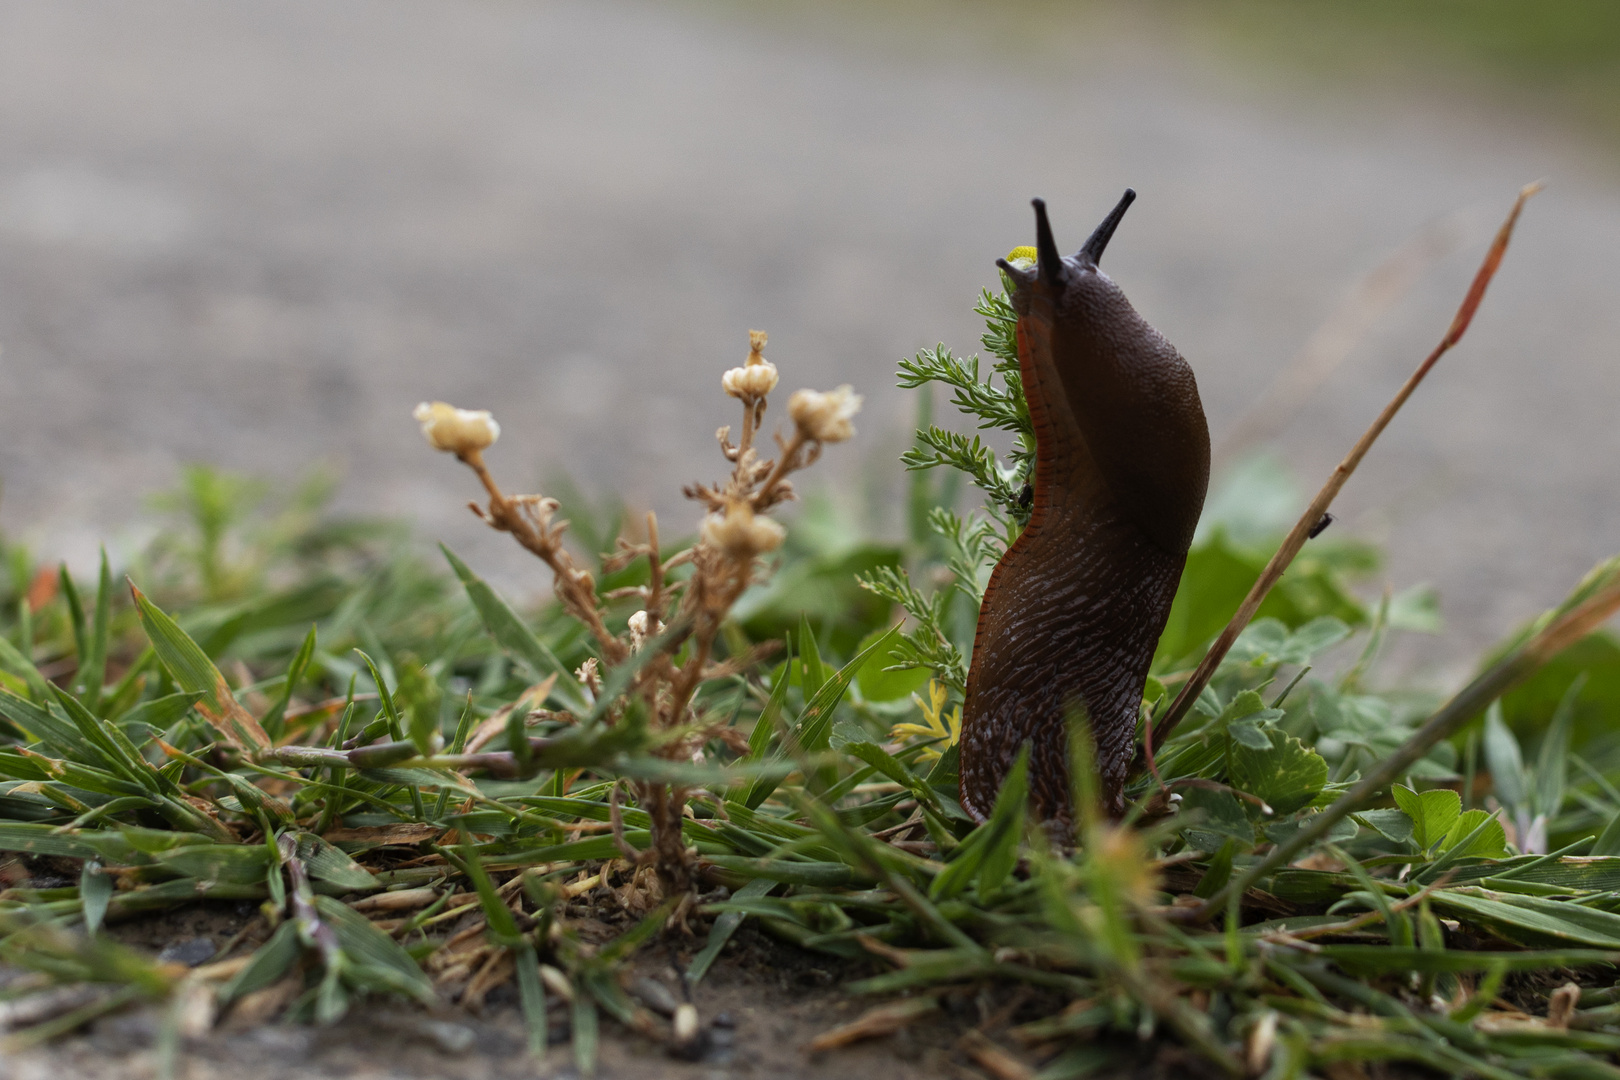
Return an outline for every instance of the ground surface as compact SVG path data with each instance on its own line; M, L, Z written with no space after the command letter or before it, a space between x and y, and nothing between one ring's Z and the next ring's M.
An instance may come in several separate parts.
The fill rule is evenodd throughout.
M710 976L692 994L706 1030L706 1047L692 1060L677 1059L660 1046L604 1021L599 1075L607 1080L636 1077L699 1080L741 1077L833 1078L877 1073L898 1080L974 1074L954 1040L1007 1002L1008 992L982 1001L966 995L899 1034L812 1056L804 1049L813 1037L857 1017L871 1002L853 1000L836 989L841 981L877 971L788 948L744 926ZM564 1008L553 1009L553 1045L541 1063L530 1058L515 995L506 987L476 1016L457 1010L431 1015L417 1009L379 1004L360 1007L333 1027L244 1024L229 1016L205 1038L184 1043L177 1080L212 1080L233 1077L297 1080L361 1076L495 1080L522 1077L577 1077ZM0 1057L0 1080L142 1080L153 1073L160 1013L149 1007L106 1016L82 1033L48 1047ZM126 941L158 949L208 939L221 946L244 920L221 904L216 910L198 907L117 931ZM651 945L633 964L634 978L660 981L672 995L680 993L670 960L687 961L691 950L677 943Z
M912 404L891 386L895 359L942 338L964 352L976 346L968 307L998 254L1030 239L1029 196L1048 198L1062 243L1075 246L1128 183L1141 192L1106 266L1194 364L1218 442L1363 273L1437 217L1465 208L1460 247L1428 269L1279 434L1280 452L1314 485L1444 327L1496 218L1527 179L1549 177L1471 334L1389 433L1342 499L1347 527L1390 544L1394 584L1439 583L1451 633L1424 655L1455 665L1553 598L1620 539L1612 466L1619 450L1620 176L1612 150L1585 145L1553 112L1421 83L1317 84L1156 24L1027 5L993 21L944 4L836 8L519 1L0 3L0 478L0 528L83 562L183 460L206 459L287 481L318 460L343 469L345 504L410 518L516 586L541 586L532 569L463 512L467 476L423 451L407 414L424 397L495 408L506 427L495 466L516 485L563 473L661 509L673 532L694 518L677 486L716 472L712 430L731 419L717 391L718 372L744 355L746 328L766 327L788 386L850 382L869 397L858 443L829 455L849 501L889 488Z
M288 481L319 460L342 468L344 505L410 518L510 583L538 583L532 569L463 512L467 475L423 448L407 413L424 397L495 408L507 431L493 461L517 485L560 474L656 506L678 528L696 516L672 496L680 483L718 472L711 431L732 418L718 395L718 371L743 357L748 327L767 328L787 386L852 383L869 398L858 442L828 455L852 506L868 491L879 525L912 405L891 386L895 359L942 339L966 353L976 346L969 306L998 253L1030 240L1029 196L1046 196L1062 243L1075 247L1128 183L1142 194L1106 259L1135 304L1191 358L1219 441L1359 278L1436 217L1464 208L1458 248L1433 264L1277 436L1281 454L1310 482L1323 476L1446 324L1496 218L1525 180L1549 177L1471 334L1397 423L1344 495L1342 527L1389 543L1393 583L1438 582L1449 614L1449 636L1421 655L1453 676L1483 644L1554 599L1593 561L1620 548L1620 500L1613 496L1620 409L1620 174L1611 151L1587 146L1554 115L1407 84L1326 88L1242 65L1155 26L1081 17L1067 23L842 22L831 16L613 2L305 0L271 4L0 2L0 378L2 529L81 562L186 460L206 460ZM607 1040L604 1076L948 1076L949 1021L904 1042L808 1062L800 1047L854 1010L795 958L758 968L717 967L698 1003L738 1020L732 1058L680 1065L633 1041ZM405 1036L416 1020L366 1012L330 1032L276 1027L215 1037L189 1054L191 1076L528 1076L510 1003L473 1024L475 1051ZM133 1016L0 1064L4 1079L137 1076L149 1065L150 1018ZM540 1071L566 1074L566 1050Z

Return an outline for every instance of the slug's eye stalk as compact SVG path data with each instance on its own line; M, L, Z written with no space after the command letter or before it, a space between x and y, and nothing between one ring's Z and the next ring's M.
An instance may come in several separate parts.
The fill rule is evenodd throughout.
M1127 188L1118 204L1099 225L1077 254L1077 260L1095 266L1099 261L1112 236L1128 208L1137 196L1133 189ZM1044 211L1038 204L1037 209L1038 218L1044 221Z
M1053 287L1061 286L1067 277L1068 269L1055 243L1047 216L1044 200L1037 198L1032 200L1036 218L1037 240L1037 268L1040 279Z

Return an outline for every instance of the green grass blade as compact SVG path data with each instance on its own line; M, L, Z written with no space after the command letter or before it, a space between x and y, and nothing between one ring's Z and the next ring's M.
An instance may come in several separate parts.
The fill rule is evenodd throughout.
M719 915L712 926L705 946L693 959L687 969L686 976L688 984L695 987L703 978L734 933L741 925L745 917L744 913L736 911L726 911ZM776 881L761 877L748 882L731 895L734 901L745 901L764 897L777 885Z
M464 588L488 631L504 649L530 667L538 677L554 674L558 677L551 691L566 707L580 715L590 713L591 705L570 672L545 643L527 626L510 606L481 578L472 571L442 543L440 548Z

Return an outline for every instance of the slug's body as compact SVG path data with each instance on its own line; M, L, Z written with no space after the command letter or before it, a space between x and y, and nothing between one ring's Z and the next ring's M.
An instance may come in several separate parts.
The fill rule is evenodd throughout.
M1019 365L1038 444L1030 521L992 573L982 604L964 705L960 765L963 805L977 818L987 817L1002 781L1023 744L1031 743L1031 803L1036 815L1065 830L1072 822L1066 716L1078 707L1090 722L1104 808L1120 815L1146 675L1175 593L1205 496L1209 467L1208 431L1192 371L1173 346L1144 321L1096 263L1135 192L1129 192L1074 258L1059 256L1041 200L1035 200L1038 256L1034 271L1000 263L1014 283Z

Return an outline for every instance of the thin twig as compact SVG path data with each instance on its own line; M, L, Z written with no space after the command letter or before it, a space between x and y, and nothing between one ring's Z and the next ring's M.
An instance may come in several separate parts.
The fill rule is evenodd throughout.
M1239 453L1275 432L1333 374L1375 322L1402 296L1426 266L1453 251L1462 237L1459 213L1430 222L1362 277L1216 448L1213 457L1217 463L1230 461Z
M1205 656L1153 733L1153 745L1161 747L1213 676L1216 669L1275 584L1302 549L1311 532L1373 444L1440 358L1462 338L1504 256L1516 222L1527 199L1541 188L1539 181L1522 188L1508 217L1499 230L1445 336L1408 379L1335 470L1273 556L1239 608Z

